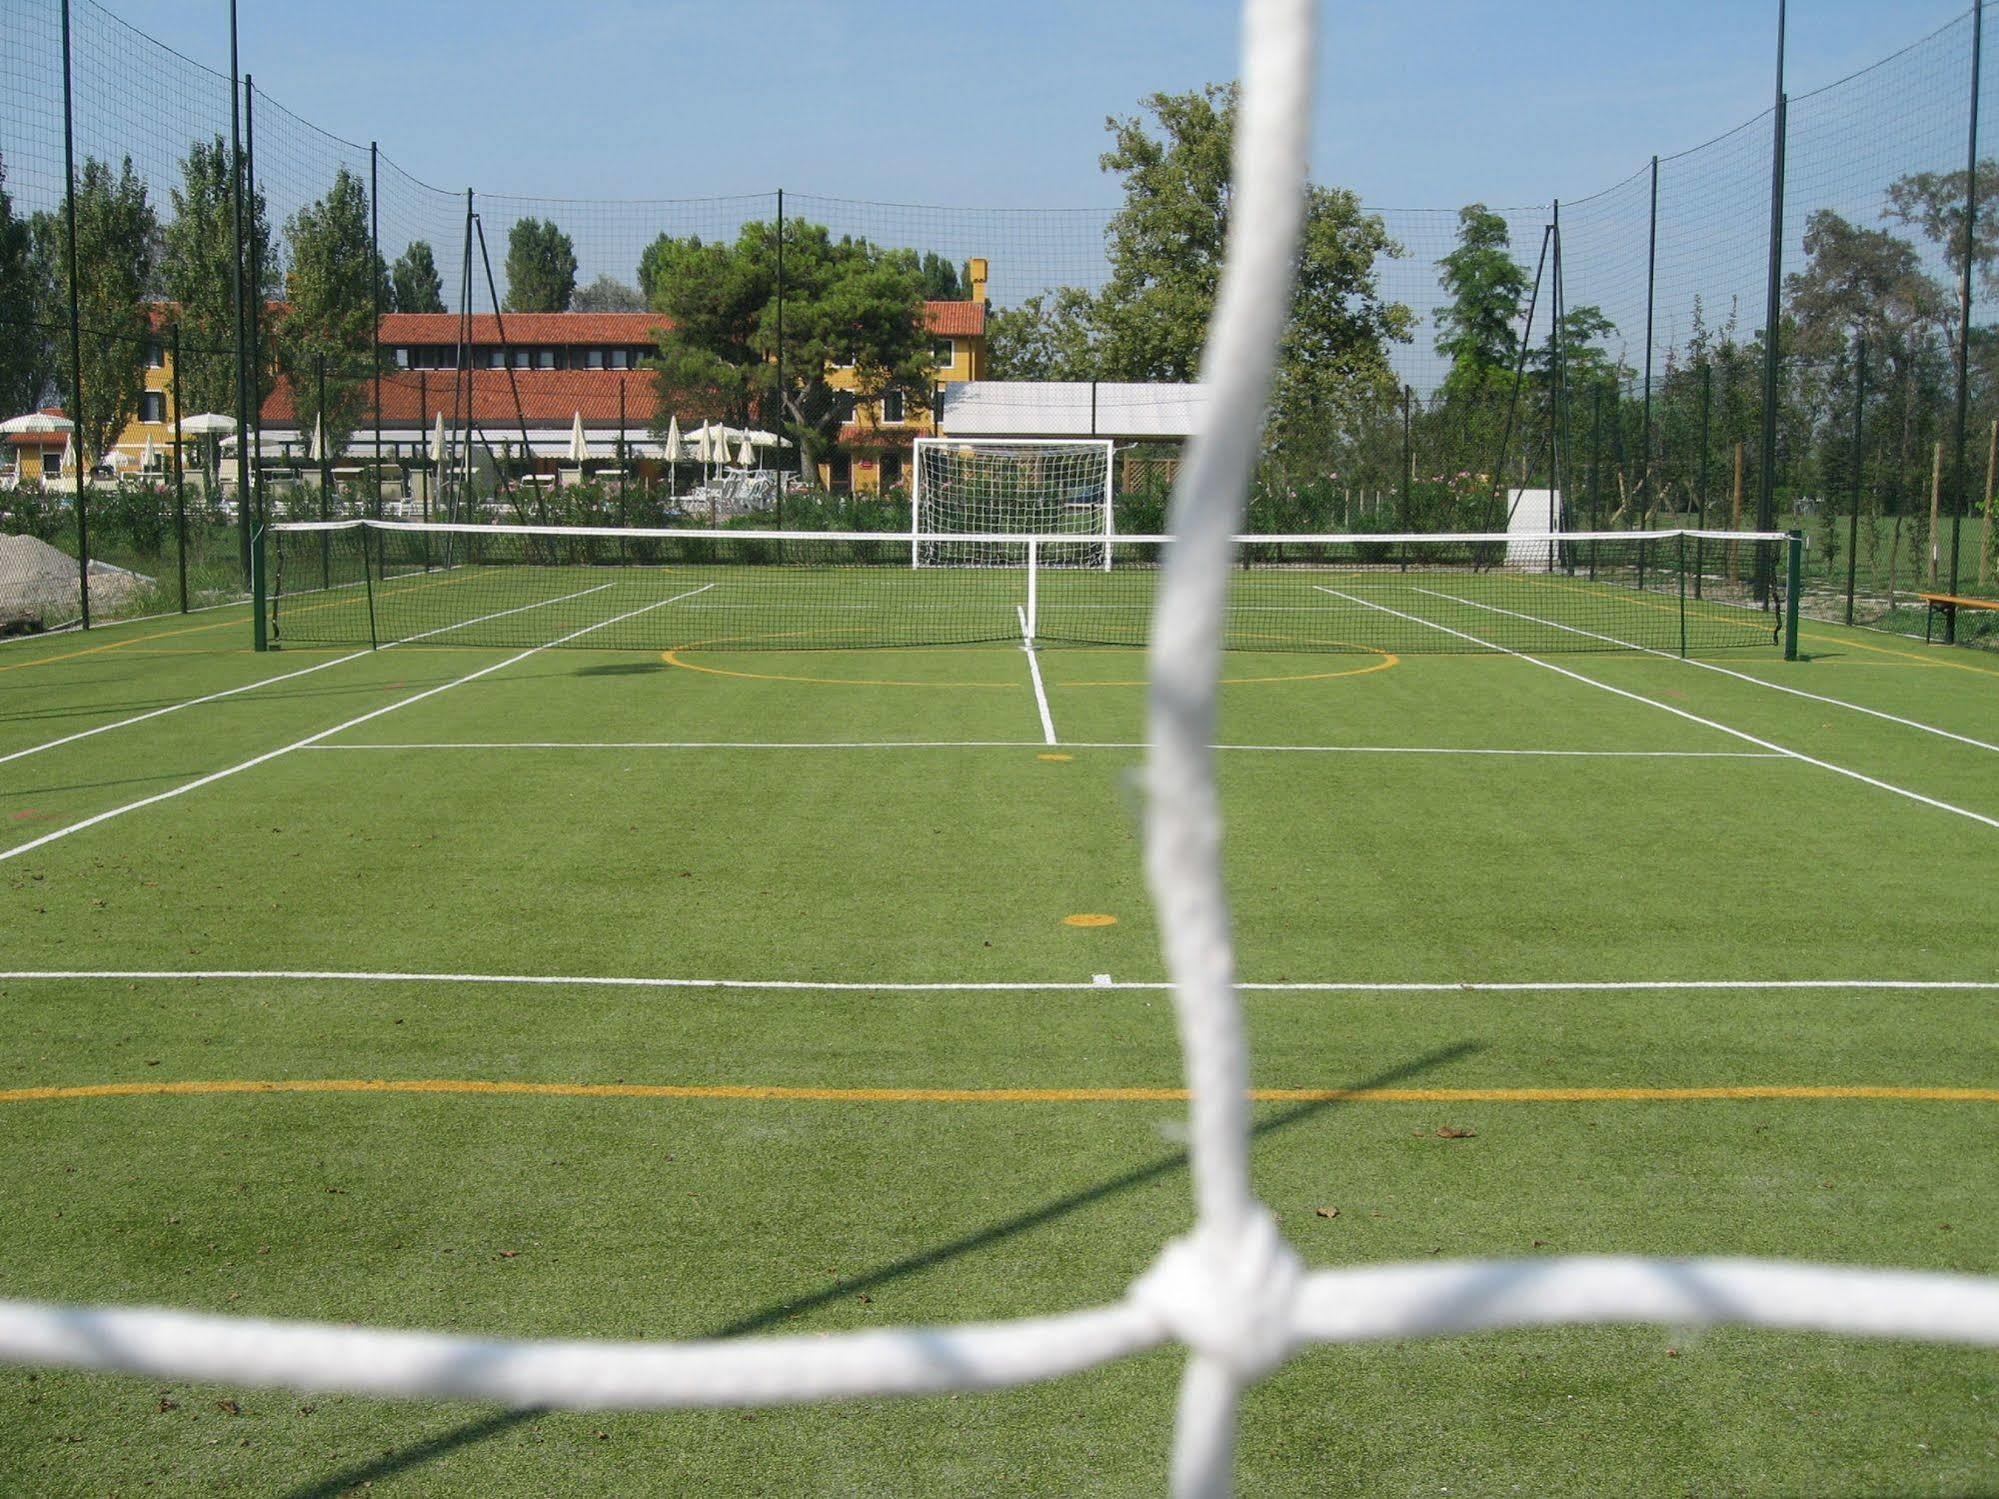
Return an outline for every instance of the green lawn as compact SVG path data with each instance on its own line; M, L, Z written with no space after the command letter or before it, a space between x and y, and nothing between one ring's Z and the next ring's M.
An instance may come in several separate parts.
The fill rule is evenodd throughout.
M870 1101L367 1090L46 1096L102 1084L341 1081L1030 1090L1176 1086L1178 1058L1137 841L1143 660L1132 650L1042 650L1052 746L1017 643L892 650L519 651L418 643L356 656L332 647L251 654L239 609L0 646L0 970L153 976L2 978L0 1294L530 1335L653 1337L823 1330L1061 1311L1114 1298L1191 1214L1175 1103ZM1259 1104L1256 1184L1311 1265L1486 1255L1726 1253L1999 1273L1999 1102L1839 1099L1492 1101L1481 1089L1999 1088L1999 989L1940 990L1923 982L1998 982L1999 663L1809 622L1799 663L1766 648L1704 657L1734 674L1633 654L1423 655L1410 644L1452 630L1550 651L1612 617L1445 587L1372 596L1400 611L1342 653L1230 653L1220 756L1243 979L1258 985L1438 983L1436 990L1259 988L1244 996L1259 1088L1425 1090L1428 1101ZM1999 1488L1999 1365L1986 1353L1806 1336L1582 1329L1309 1351L1253 1392L1239 1452L1243 1492L1601 1493L1634 1491L1951 1494ZM1180 1359L1168 1354L1006 1395L668 1416L541 1415L0 1370L0 1492L488 1493L1158 1493ZM520 983L507 976L795 980L802 989ZM1644 990L1459 987L1653 980ZM134 715L268 681L118 728Z

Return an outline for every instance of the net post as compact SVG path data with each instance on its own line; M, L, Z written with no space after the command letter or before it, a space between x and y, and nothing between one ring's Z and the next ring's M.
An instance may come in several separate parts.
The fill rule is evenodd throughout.
M1804 545L1804 532L1800 529L1794 529L1787 533L1786 552L1786 592L1784 626L1784 659L1791 662L1798 659L1799 597L1801 588L1802 560Z
M253 626L253 651L266 652L269 647L266 613L265 532L263 517L259 514L253 518L250 546L251 598Z
M1677 537L1677 568L1679 588L1679 656L1684 659L1688 653L1687 626L1687 536L1682 530Z
M1115 445L1113 440L1107 439L1104 444L1104 540L1102 570L1107 573L1112 569L1112 549L1111 541L1115 534L1114 498L1115 494Z
M361 558L368 617L371 650L379 650L379 643L374 594L372 584L372 571L369 542L370 532L365 519L360 525Z
M910 560L912 569L921 566L919 535L923 510L924 450L924 439L919 437L913 441L910 519Z
M181 359L180 323L177 319L173 325L171 343L170 401L174 420L173 470L179 609L184 614L189 611L187 579L187 551L188 543L182 446L184 437L180 424L185 414L180 395Z
M1864 486L1865 459L1864 446L1864 421L1867 366L1867 347L1865 334L1856 335L1856 366L1852 453L1851 506L1848 530L1848 559L1845 596L1845 623L1850 626L1854 624L1859 520Z
M1026 643L1031 646L1036 638L1038 614L1038 541L1031 537L1027 543L1027 594L1024 620ZM1107 566L1109 549L1106 545Z

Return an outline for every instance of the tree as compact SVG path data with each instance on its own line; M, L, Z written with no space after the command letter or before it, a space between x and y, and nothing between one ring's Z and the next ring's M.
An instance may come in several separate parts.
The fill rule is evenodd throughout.
M601 274L594 281L574 292L570 302L571 309L578 312L634 312L647 310L647 299L639 290L607 274Z
M321 421L329 447L338 452L358 424L366 402L366 381L372 356L374 310L380 264L372 252L366 189L359 176L342 166L325 196L299 211L285 226L289 262L285 280L287 306L275 336L279 361L289 381L301 431L308 433ZM325 375L326 407L318 405L321 360Z
M1912 340L1931 335L1951 319L1953 298L1924 268L1915 247L1890 232L1858 228L1833 210L1820 209L1808 217L1803 243L1806 259L1804 269L1785 278L1788 309L1799 325L1800 354L1819 357L1843 348L1858 331L1889 358L1908 354Z
M891 256L915 272L919 280L924 298L928 300L967 300L970 295L970 278L968 269L963 270L951 260L933 251L902 250L890 252Z
M1926 171L1906 175L1888 186L1888 205L1881 216L1918 229L1934 244L1941 245L1954 278L1963 272L1965 252L1965 206L1967 175L1963 169L1949 172ZM1972 251L1975 267L1988 294L1999 294L1999 216L1994 216L1991 206L1999 192L1999 159L1981 158L1977 167L1978 233Z
M164 294L175 304L183 341L182 367L177 372L182 400L190 412L234 412L236 408L234 217L229 146L220 136L192 143L180 163L181 184L170 191L174 213L163 232L160 274ZM267 303L277 295L280 286L263 192L257 188L245 200L245 237L255 254L245 267L255 264L263 285L245 288L247 295ZM259 403L270 388L270 372L261 369L252 402Z
M1926 271L1916 247L1888 231L1860 228L1830 209L1809 216L1803 241L1805 268L1785 278L1787 312L1792 325L1791 344L1809 369L1812 361L1834 366L1836 377L1815 392L1827 417L1851 405L1844 359L1856 333L1867 337L1871 387L1880 394L1881 428L1888 440L1878 468L1890 495L1915 500L1919 530L1927 524L1928 461L1932 444L1941 434L1952 362L1947 335L1955 323L1955 296ZM1835 420L1827 441L1839 441Z
M517 220L510 231L506 268L508 287L504 310L516 312L559 312L568 310L575 287L578 264L571 239L553 222L530 217Z
M53 322L48 320L53 299L46 281L46 267L36 252L30 220L15 217L10 195L6 192L4 162L0 162L0 411L10 416L40 407L53 388L57 371Z
M148 299L154 288L159 239L157 218L129 157L115 176L107 163L87 157L78 176L75 195L77 296L82 331L82 411L78 421L78 446L87 460L102 458L137 411L144 385L146 350L151 334ZM69 296L68 259L59 212L37 216L38 251L55 269L50 281L60 305ZM67 373L67 339L57 336ZM68 400L75 407L75 381L70 381Z
M1091 297L1075 288L1064 287L1047 294L1033 293L1014 308L995 308L987 319L986 377L996 380L1083 380L1096 378L1096 356L1091 341Z
M436 265L432 248L427 241L418 239L409 242L390 270L391 305L397 313L440 313L445 311L442 280Z
M775 246L771 225L746 223L732 244L661 235L644 253L639 272L651 306L669 320L656 362L663 414L691 392L712 393L733 420L771 419L773 401L782 401L787 435L798 441L801 472L809 474L858 401L871 401L897 389L910 401L927 401L934 372L922 319L923 283L904 252L885 251L863 240L833 240L824 226L788 219L785 233L784 386L777 389Z
M1099 163L1122 178L1124 202L1108 229L1109 278L1093 298L1066 293L1051 308L1043 304L1009 331L1023 357L1081 365L1079 329L1088 327L1089 364L1099 378L1187 382L1196 378L1220 279L1232 204L1230 162L1238 107L1237 88L1231 83L1183 93L1148 95L1141 115L1107 120L1113 143ZM1275 387L1279 420L1289 425L1351 397L1381 395L1394 385L1387 346L1410 337L1414 313L1381 295L1376 262L1402 254L1379 217L1362 211L1355 196L1342 188L1311 187L1297 279Z
M1527 272L1510 254L1510 235L1505 219L1476 202L1459 210L1458 247L1442 259L1442 285L1450 300L1437 313L1436 351L1451 362L1442 389L1446 402L1484 397L1495 388L1509 387L1519 351L1516 331L1529 285Z

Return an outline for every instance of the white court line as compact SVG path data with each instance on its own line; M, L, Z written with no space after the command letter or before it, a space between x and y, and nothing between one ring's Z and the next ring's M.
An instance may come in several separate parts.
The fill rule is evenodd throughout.
M1413 584L1413 590L1479 609L1513 617L1714 672L1785 694L1844 709L1908 727L1974 747L1999 753L1999 745L1877 709L1763 679L1716 664L1629 642L1593 631Z
M521 613L586 596L615 586L618 579L567 594L506 609L399 638L384 645L381 649L390 649L398 645L412 643L488 621Z
M1021 631L1021 648L1026 656L1045 743L1052 746L1058 743L1057 736L1031 636L1029 635L1024 607L1016 605Z
M675 602L714 585L712 583L596 623L395 702L373 710L292 743L145 798L103 811L15 846L0 850L0 863L108 820L182 795L262 765L297 750L308 748L338 733L513 665L542 651L568 643L587 634Z
M858 992L1060 992L1104 989L1151 992L1171 989L1167 981L1116 981L1100 975L1089 980L881 982L589 975L540 975L292 969L228 969L172 970L117 969L113 970L0 970L0 982L79 981L250 981L393 983L426 983L481 986L582 987L653 989ZM1424 981L1325 981L1237 982L1238 991L1266 993L1513 993L1758 991L1848 991L1999 992L1999 980L1853 979Z
M107 732L153 719L187 708L212 702L258 688L295 679L370 654L369 650L363 649L297 670L243 684L224 690L182 701L4 754L0 754L0 765Z
M1040 748L1042 741L853 741L825 742L741 741L449 741L316 744L308 748L320 752L472 750L476 751L647 750L822 750ZM1589 758L1781 760L1791 758L1775 751L1629 750L1399 746L1280 745L1214 744L1209 748L1217 752ZM1142 751L1148 747L1136 742L1066 742L1064 748Z
M297 670L169 705L12 752L0 755L0 765L106 732L150 720L187 708L201 705L267 686L291 680L372 654L370 650L362 649ZM381 648L388 649L474 624L583 596L615 585L607 583L556 598L501 611L389 642Z
M1353 603L1449 634L1487 649L1498 651L1588 685L1717 731L1737 739L1907 799L1998 829L1999 820L1925 795L1771 742L1718 722L1592 678L1572 670L1454 628L1322 586L1323 591Z

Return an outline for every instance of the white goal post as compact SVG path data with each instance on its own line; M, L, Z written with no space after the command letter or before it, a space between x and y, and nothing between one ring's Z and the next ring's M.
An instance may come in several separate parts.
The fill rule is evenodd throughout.
M911 560L914 567L948 565L999 566L1020 564L1025 553L995 535L1075 536L1078 544L1041 547L1041 565L1110 568L1112 550L1106 543L1115 533L1113 509L1114 443L1109 439L1023 439L919 437L914 441L911 500ZM955 542L945 538L962 532L981 539Z

